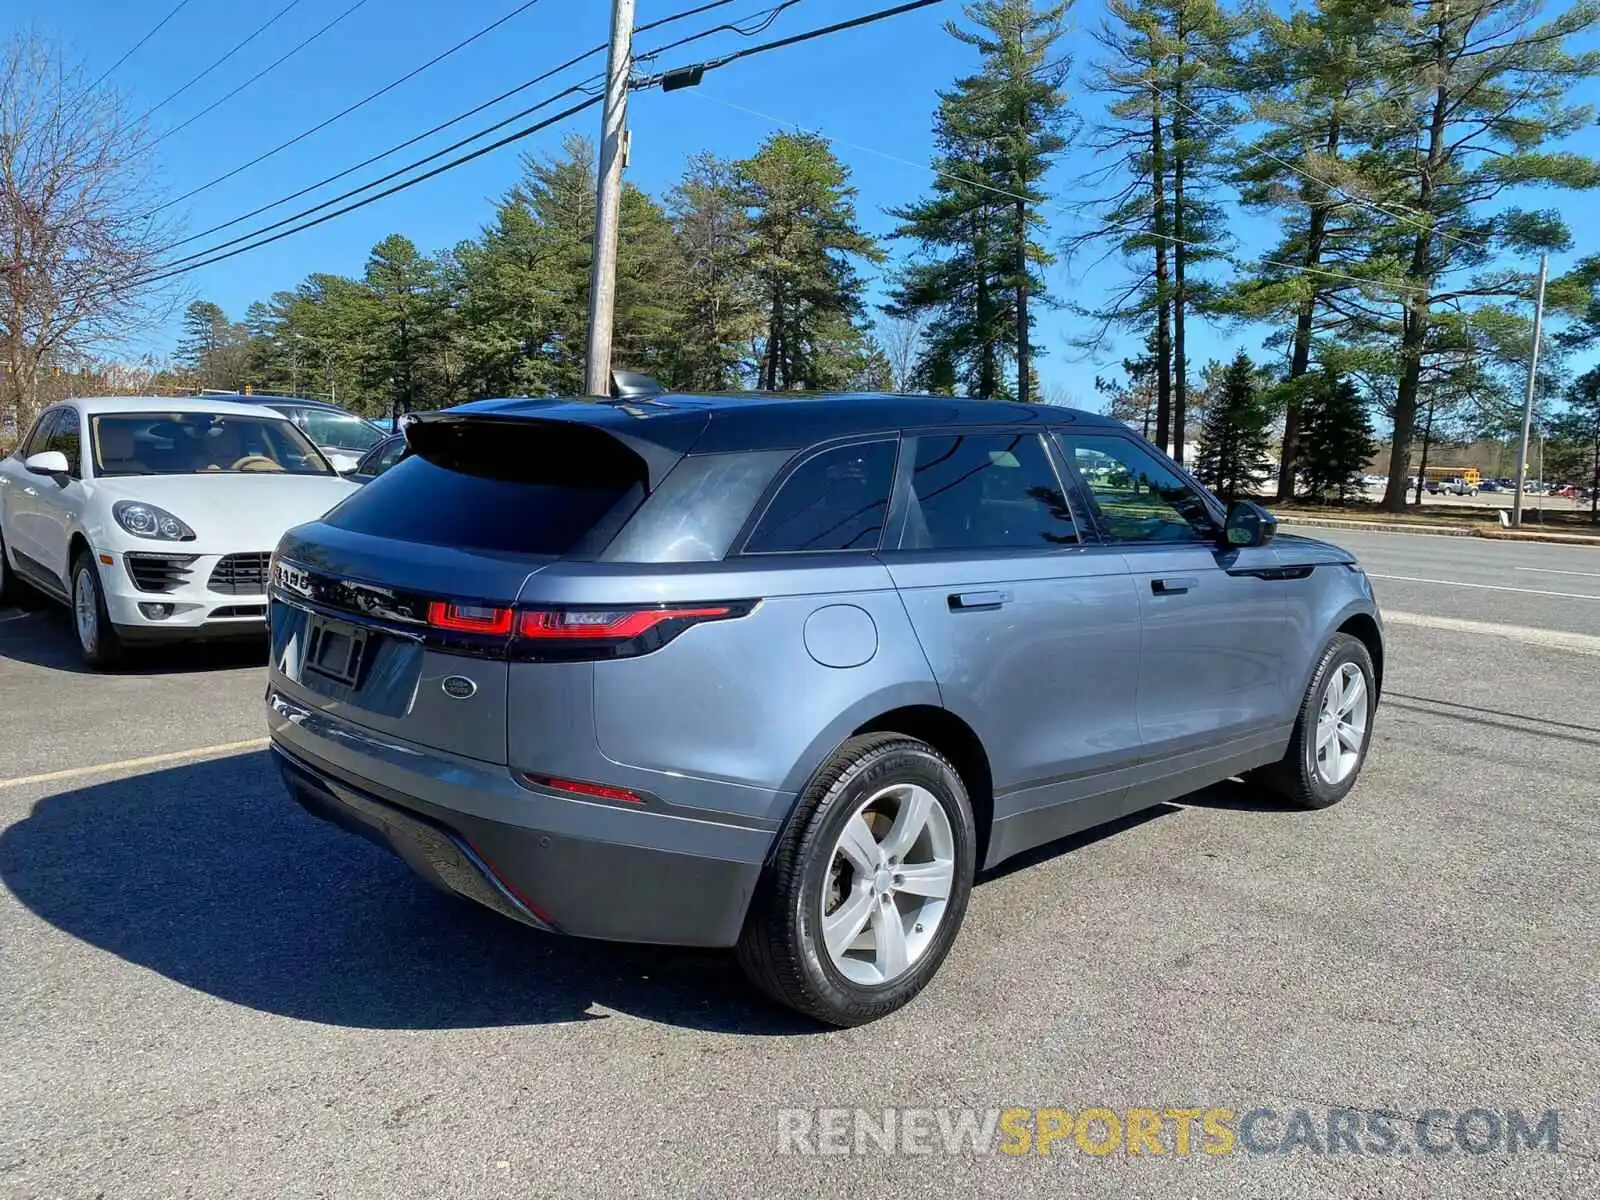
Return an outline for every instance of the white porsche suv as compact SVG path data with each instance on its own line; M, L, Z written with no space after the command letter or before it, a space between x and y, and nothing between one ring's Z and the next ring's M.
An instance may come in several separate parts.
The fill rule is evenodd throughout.
M10 457L0 461L0 601L20 583L71 606L83 657L94 668L113 666L126 643L261 635L266 627L266 580L270 554L287 528L318 518L360 486L338 476L325 457L288 418L264 407L208 399L114 397L63 401L44 410Z

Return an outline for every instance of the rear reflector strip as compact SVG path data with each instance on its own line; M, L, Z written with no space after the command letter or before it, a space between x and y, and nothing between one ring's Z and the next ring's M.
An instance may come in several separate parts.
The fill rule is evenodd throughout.
M525 776L529 781L539 786L576 795L634 804L644 804L643 798L630 790L598 784L552 777L530 775Z

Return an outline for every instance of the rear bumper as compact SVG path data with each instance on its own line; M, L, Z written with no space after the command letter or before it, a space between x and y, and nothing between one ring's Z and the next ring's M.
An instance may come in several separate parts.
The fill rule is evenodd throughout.
M597 939L717 947L736 942L773 836L771 832L552 796L520 786L503 767L387 740L379 741L353 726L269 694L269 720L276 759L290 794L310 813L387 847L434 884L538 929Z

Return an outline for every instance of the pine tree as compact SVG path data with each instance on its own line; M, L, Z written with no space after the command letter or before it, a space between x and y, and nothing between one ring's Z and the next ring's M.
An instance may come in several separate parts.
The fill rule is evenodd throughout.
M1172 304L1173 340L1172 447L1175 460L1184 462L1188 396L1187 319L1192 307L1203 311L1214 291L1209 283L1191 276L1191 268L1221 255L1217 243L1223 240L1224 213L1214 197L1220 160L1218 129L1230 127L1235 118L1221 98L1230 72L1226 61L1234 28L1215 0L1162 0L1169 51L1167 72L1173 188L1173 285Z
M1591 522L1600 523L1600 368L1594 368L1574 380L1565 397L1567 409L1552 422L1549 440L1558 447L1557 455L1570 459L1572 472L1589 490Z
M934 131L941 155L933 199L895 212L904 223L896 235L916 238L924 249L946 257L926 268L912 267L892 310L901 315L922 309L938 309L934 335L949 343L928 348L937 359L977 359L977 396L1000 395L999 367L1003 358L1015 362L1015 399L1034 400L1033 303L1051 304L1040 270L1054 259L1033 233L1042 222L1037 210L1045 199L1038 186L1056 157L1065 149L1067 59L1050 55L1061 35L1071 0L1037 7L1032 0L980 0L964 7L970 29L949 21L946 32L981 53L981 72L957 81L954 91L941 97Z
M180 338L175 355L175 362L191 373L197 387L235 390L242 383L246 365L246 334L241 326L233 324L219 305L206 301L194 301L186 309Z
M1281 237L1254 272L1234 285L1226 305L1235 314L1281 323L1269 344L1288 346L1287 386L1283 387L1285 427L1277 490L1280 501L1293 496L1300 421L1300 380L1312 370L1313 352L1332 352L1343 328L1367 303L1358 283L1364 277L1383 279L1385 271L1367 262L1374 214L1352 199L1372 189L1362 176L1360 148L1378 132L1385 40L1384 20L1392 0L1321 0L1313 9L1281 15L1264 6L1252 11L1258 42L1236 75L1259 134L1234 149L1240 200L1251 211L1281 211Z
M1341 505L1359 489L1359 480L1377 447L1366 408L1353 381L1325 369L1313 377L1301 404L1297 451L1299 472L1309 496L1321 500L1332 498Z
M1223 499L1232 500L1254 489L1255 480L1266 467L1271 413L1259 384L1258 370L1242 349L1227 368L1218 393L1207 404L1195 474Z
M1188 375L1185 336L1187 312L1209 300L1210 286L1190 275L1190 268L1219 255L1227 239L1222 212L1214 197L1217 135L1207 122L1228 120L1220 99L1222 71L1211 64L1225 54L1228 24L1212 0L1107 0L1108 19L1095 37L1104 52L1091 74L1089 88L1108 97L1107 117L1087 141L1109 163L1088 177L1091 184L1119 181L1097 208L1094 228L1066 240L1069 254L1105 242L1118 249L1133 273L1106 306L1077 308L1098 327L1078 344L1097 349L1116 326L1152 333L1156 386L1155 441L1181 456Z
M757 334L760 324L755 282L748 265L750 220L741 203L732 166L708 152L691 157L678 184L666 196L681 265L680 310L672 336L675 364L669 373L677 386L695 390L721 390L739 386L742 366L742 350Z
M863 283L851 259L879 262L884 256L874 240L859 228L849 170L834 155L826 140L817 135L780 133L767 139L755 155L736 164L740 196L751 218L749 263L756 278L764 314L757 387L769 390L817 389L855 368L864 338L861 328Z
M1539 0L1416 0L1393 14L1383 60L1391 99L1373 114L1385 132L1375 132L1368 158L1382 184L1373 198L1397 217L1384 222L1376 250L1403 272L1395 319L1373 323L1372 336L1398 339L1398 376L1393 409L1393 450L1384 508L1402 510L1427 356L1437 322L1465 301L1485 297L1525 298L1531 291L1528 271L1493 269L1495 251L1532 252L1566 247L1571 237L1558 215L1496 206L1507 189L1531 186L1586 188L1600 187L1600 162L1550 145L1593 123L1593 108L1571 102L1572 91L1600 72L1600 53L1571 53L1566 45L1600 23L1600 4L1581 0L1542 24Z
M409 239L394 233L372 248L363 279L373 298L375 324L369 335L371 350L367 362L375 392L390 391L390 414L395 419L419 406L418 390L440 318L437 265L421 254Z

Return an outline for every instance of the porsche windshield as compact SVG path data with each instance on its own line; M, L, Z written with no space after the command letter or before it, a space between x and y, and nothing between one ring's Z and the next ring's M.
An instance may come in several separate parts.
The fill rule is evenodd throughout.
M118 414L94 415L91 422L95 473L100 476L174 475L232 473L285 473L297 475L329 475L334 473L325 458L289 420L200 412Z

